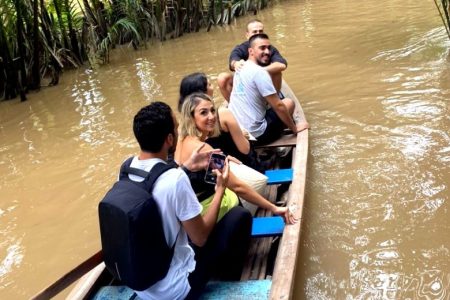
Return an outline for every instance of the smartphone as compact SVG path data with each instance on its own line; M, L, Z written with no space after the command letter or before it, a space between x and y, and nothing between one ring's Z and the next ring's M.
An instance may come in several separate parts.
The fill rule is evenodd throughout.
M212 171L215 169L222 170L225 164L225 155L221 154L212 153L209 162L208 167L206 171L205 178L204 177L205 182L212 184L216 184L216 174Z

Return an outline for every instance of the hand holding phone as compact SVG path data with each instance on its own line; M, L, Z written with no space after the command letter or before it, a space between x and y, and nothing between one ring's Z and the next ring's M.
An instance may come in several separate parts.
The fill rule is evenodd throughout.
M216 175L216 180L215 189L217 193L219 190L220 189L225 190L228 184L229 172L229 163L228 156L225 160L225 162L224 166L220 172L218 169L213 170L213 171Z
M193 151L189 159L183 162L183 166L185 166L189 171L193 172L202 171L206 169L209 163L209 158L210 160L211 153L221 153L221 149L215 149L204 151L201 150L205 147L206 143L203 143Z
M212 184L216 184L216 175L213 170L217 170L222 171L222 170L225 165L225 158L224 154L212 153L209 162L208 167L205 174L205 179L204 177L205 182Z

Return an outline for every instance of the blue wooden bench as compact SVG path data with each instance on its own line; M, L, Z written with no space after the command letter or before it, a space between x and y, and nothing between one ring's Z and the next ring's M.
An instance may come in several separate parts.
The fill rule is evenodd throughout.
M246 299L268 299L272 281L267 279L265 280L252 280L231 282L225 281L213 281L208 283L205 288L204 292L200 298L203 300L215 300ZM100 288L98 292L94 295L93 300L122 300L141 299L136 297L134 291L125 286L105 286Z
M253 218L253 222L251 236L255 238L257 237L280 236L282 235L285 226L284 221L281 216L275 216L271 217L257 217Z
M284 229L284 222L282 218L278 216L274 216L272 217L257 217L253 218L252 232L250 236L254 237L281 236ZM268 170L264 173L268 178L267 185L281 184L286 183L291 183L293 176L293 169L291 168L289 169L284 169Z
M134 299L135 295L134 291L126 286L102 286L97 292L91 299L92 300L109 300L113 299L118 300L127 300Z
M264 279L266 280L252 280L231 282L217 281L210 282L207 284L203 294L199 299L202 300L221 300L244 299L268 299L272 282L271 280Z
M291 168L287 169L281 169L269 170L265 171L265 174L268 178L267 185L279 184L288 183L292 182L293 176L293 170L294 169Z

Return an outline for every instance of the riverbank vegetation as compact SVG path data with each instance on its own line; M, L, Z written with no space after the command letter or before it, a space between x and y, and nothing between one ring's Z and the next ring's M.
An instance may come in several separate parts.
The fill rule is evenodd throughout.
M441 19L446 30L447 34L450 40L450 0L440 0L440 5L438 2L439 0L434 0L436 7L439 12Z
M29 90L40 89L44 77L47 85L56 85L64 68L75 68L87 63L93 67L108 62L110 51L119 45L127 44L134 48L147 47L147 42L154 40L162 41L180 36L186 33L199 31L201 27L208 30L214 25L229 24L233 18L251 12L255 13L269 4L272 0L0 0L0 100L12 99L18 96L24 101Z

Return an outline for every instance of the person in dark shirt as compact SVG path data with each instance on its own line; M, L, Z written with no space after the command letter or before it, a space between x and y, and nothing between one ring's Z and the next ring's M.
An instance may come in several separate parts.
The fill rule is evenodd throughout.
M246 35L247 41L235 46L230 55L229 62L229 70L238 72L250 55L248 51L250 46L248 41L254 34L264 33L263 23L255 18L247 23ZM278 50L275 47L271 46L271 51L270 64L265 67L271 76L272 80L277 91L279 92L281 88L282 78L282 73L287 67L287 63L286 59L282 57ZM233 73L225 72L218 75L218 85L220 90L226 101L229 101L233 83Z

